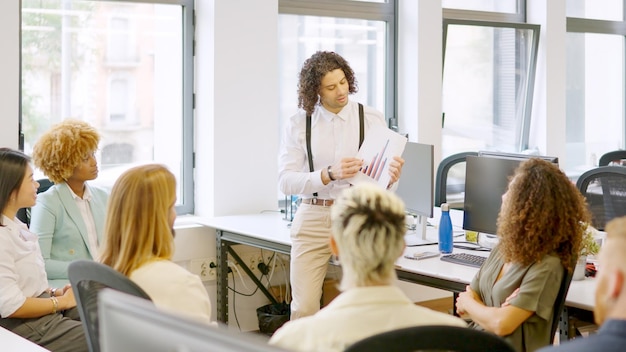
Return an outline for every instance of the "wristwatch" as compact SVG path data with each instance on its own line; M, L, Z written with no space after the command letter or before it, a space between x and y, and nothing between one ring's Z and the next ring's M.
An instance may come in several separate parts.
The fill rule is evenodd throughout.
M327 172L329 177L331 181L335 181L336 179L333 175L331 170L331 166L330 164L327 168Z

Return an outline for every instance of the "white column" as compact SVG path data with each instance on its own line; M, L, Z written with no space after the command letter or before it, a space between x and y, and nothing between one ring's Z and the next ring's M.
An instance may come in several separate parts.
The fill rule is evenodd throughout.
M278 209L277 171L278 135L278 1L233 0L229 1L196 1L197 26L196 33L196 168L195 190L197 215L212 216L251 213Z
M19 99L20 64L19 60L20 56L19 35L20 27L20 1L0 1L0 43L2 43L2 55L0 55L0 92L0 147L5 147L18 148Z
M435 145L434 164L438 166L441 156L442 72L442 15L441 0L422 0L418 1L399 1L398 36L398 114L400 131L408 133L410 141L431 144Z
M541 25L541 33L539 47L532 116L530 148L537 146L541 153L552 156L559 156L560 164L565 165L566 147L566 64L567 60L565 44L566 40L566 0L527 0L527 17L529 23Z

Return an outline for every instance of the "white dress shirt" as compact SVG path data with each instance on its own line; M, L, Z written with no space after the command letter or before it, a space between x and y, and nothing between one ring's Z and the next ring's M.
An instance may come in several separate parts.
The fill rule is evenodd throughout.
M94 260L98 260L99 254L99 246L97 232L92 211L91 212L90 202L92 199L92 195L90 191L89 187L84 187L84 193L82 198L75 194L73 190L68 187L70 191L72 196L75 201L85 225L87 230L88 238L88 246Z
M462 319L413 304L400 289L394 286L371 286L365 287L352 288L340 294L327 306L314 315L289 321L274 333L268 343L294 351L342 351L355 342L370 336L387 331L413 326L430 325L448 325L464 327L468 326Z
M321 177L321 172L330 165L334 165L345 157L355 157L359 149L359 120L358 103L350 100L346 106L337 114L330 112L321 106L317 106L311 116L311 143L314 171L310 172L307 154L306 141L306 113L302 110L288 120L281 138L281 148L279 156L279 188L283 194L298 194L305 198L312 198L315 191L320 199L335 199L343 189L349 187L349 183L344 180L334 181L324 186ZM368 130L372 128L387 128L384 117L382 113L368 106L364 106L364 131L366 136Z
M1 214L3 226L0 227L0 317L5 318L11 315L25 303L27 297L37 297L48 289L48 285L44 261L39 247L37 235L30 232L24 224L20 222L17 218L13 220Z

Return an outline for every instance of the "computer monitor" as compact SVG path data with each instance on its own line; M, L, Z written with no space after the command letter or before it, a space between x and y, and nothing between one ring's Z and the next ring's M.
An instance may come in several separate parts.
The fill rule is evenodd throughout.
M463 229L493 235L497 235L497 218L501 208L502 196L507 190L508 184L516 169L522 161L532 158L540 158L558 164L558 158L554 157L519 154L488 152L479 152L479 156L467 156L466 161L466 168L465 191Z
M427 218L433 217L434 195L434 183L433 179L434 169L434 146L430 144L407 142L402 156L405 161L396 193L404 202L408 214L412 215L417 218L417 224L422 225L417 229L421 231L421 238L425 240L426 230Z
M558 157L541 155L525 154L508 153L504 152L488 151L479 151L477 156L486 157L492 157L497 158L514 160L523 161L532 158L537 158L548 161L555 164L558 164Z
M121 292L108 289L103 289L99 294L98 305L100 340L102 352L132 351L137 352L193 352L216 351L234 352L245 351L260 351L275 352L284 350L276 347L267 345L267 339L249 334L232 331L225 327L212 327L166 312L157 308L150 302Z

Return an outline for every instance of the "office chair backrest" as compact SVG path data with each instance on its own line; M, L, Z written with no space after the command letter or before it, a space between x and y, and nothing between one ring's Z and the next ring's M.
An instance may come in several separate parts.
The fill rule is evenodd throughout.
M419 350L451 351L462 352L481 352L485 351L496 352L511 352L515 351L511 345L497 335L482 331L465 327L449 326L415 326L381 333L361 340L348 347L344 352L371 352L384 351L407 352Z
M478 152L463 152L461 153L451 155L445 158L439 163L436 174L435 197L434 205L438 207L443 203L448 203L447 196L449 190L455 193L460 193L464 192L464 185L465 179L464 177L460 178L461 184L448 185L448 173L452 167L460 163L465 163L465 160L468 155L477 156Z
M616 150L614 151L608 152L602 155L599 160L599 166L608 166L613 162L618 162L621 166L622 160L626 159L626 150Z
M30 225L30 208L22 208L18 210L17 215L18 219L28 226ZM54 185L54 183L48 179L46 178L45 178L37 180L39 186L37 190L37 194L47 191L48 189Z
M603 231L607 222L616 217L622 216L626 215L626 167L618 166L602 166L584 172L577 180L577 187L586 198L589 209L592 214L592 225L599 230Z
M568 322L563 322L561 318L563 310L565 306L566 297L573 277L573 270L570 272L564 268L564 274L554 305L553 317L551 329L550 338L549 344L552 344L557 328L561 334L562 330L558 327L563 323L564 323L563 329L567 329ZM577 260L574 257L574 264Z
M91 260L77 260L70 263L68 269L68 274L70 282L73 288L84 332L85 332L90 352L100 352L99 335L98 310L98 292L104 288L109 288L139 297L151 301L151 298L137 285L124 275L105 265Z

